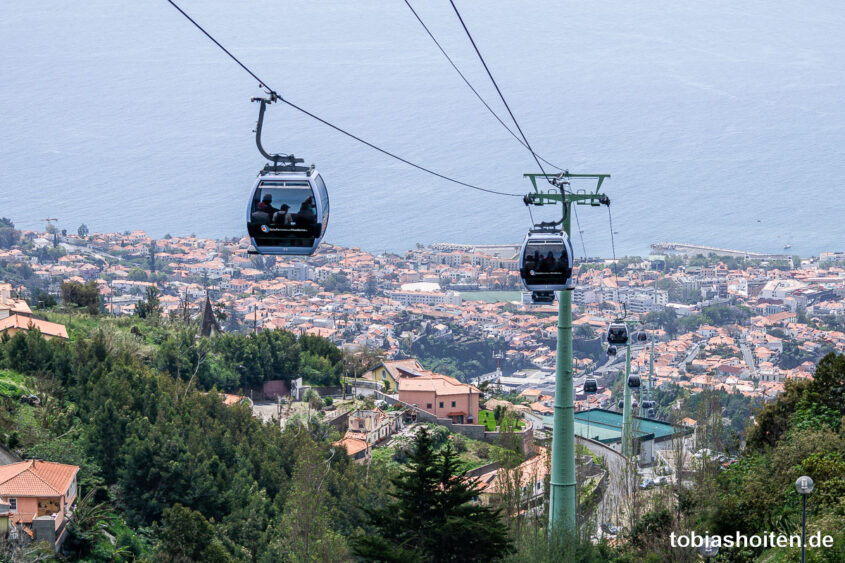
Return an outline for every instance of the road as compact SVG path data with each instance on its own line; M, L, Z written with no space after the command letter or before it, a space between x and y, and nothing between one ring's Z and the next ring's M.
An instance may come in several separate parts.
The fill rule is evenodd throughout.
M746 342L742 341L740 344L740 349L745 362L753 378L756 378L756 368L754 362L753 356L749 347Z
M627 497L629 488L625 487L625 476L630 472L626 470L626 461L622 454L611 448L602 444L576 437L577 443L585 446L594 454L602 458L608 474L607 488L597 510L597 526L596 537L602 537L603 533L601 526L602 522L609 521L615 524L619 523L618 514L620 510L619 504L621 500ZM636 470L634 469L633 479L636 479Z
M699 351L700 345L696 343L693 346L690 352L686 357L681 365L685 367L689 363L693 361L697 356Z

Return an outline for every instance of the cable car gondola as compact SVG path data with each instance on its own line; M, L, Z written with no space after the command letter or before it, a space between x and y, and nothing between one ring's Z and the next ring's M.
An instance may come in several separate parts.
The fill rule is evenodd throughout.
M648 334L644 331L639 331L636 333L637 339L640 342L644 342L648 340Z
M521 247L519 267L521 280L525 288L534 294L542 300L550 292L553 300L553 292L574 289L574 280L572 275L573 263L573 252L571 242L566 233L560 231L546 230L532 230L526 236Z
M651 400L647 400L643 401L643 408L646 409L653 409L655 406L655 401Z
M631 374L627 380L628 387L633 389L637 389L641 387L641 383L639 375Z
M246 212L247 230L257 254L276 255L298 255L307 256L313 254L325 234L329 217L329 199L325 183L313 165L309 167L297 166L304 160L290 155L269 154L261 145L261 131L266 104L276 100L272 94L270 99L252 98L261 103L256 131L256 143L261 154L270 161L259 173L253 186Z
M618 403L618 409L622 410L624 407L624 400L619 400Z
M647 412L647 416L650 418L654 418L656 415L656 411L654 408L650 408Z
M607 335L607 340L609 344L616 345L626 345L629 337L627 325L623 322L613 322L608 326Z
M585 394L595 394L597 391L597 380L592 378L587 378L589 379L585 379L583 386L583 390Z
M617 352L617 348L614 346L608 346L607 351L606 350L608 357L612 357L616 356Z

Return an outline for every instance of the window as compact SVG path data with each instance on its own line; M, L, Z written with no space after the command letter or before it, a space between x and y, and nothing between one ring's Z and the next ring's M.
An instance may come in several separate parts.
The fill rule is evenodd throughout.
M13 512L17 512L17 499L15 498L9 498L10 510L11 511Z
M456 407L456 402L454 401L452 401L451 404L452 407Z
M444 402L440 401L442 402L439 402L439 408L444 408Z
M312 223L316 220L315 215L313 193L309 183L305 181L298 181L266 180L261 183L254 196L251 212L251 218L253 222L267 224L273 222L284 225L294 225ZM280 210L284 206L288 217L279 216L274 219L275 213ZM299 214L311 210L310 217Z
M428 403L426 407L427 409L431 409L432 408L432 404L430 403Z
M329 199L326 187L324 182L319 174L315 178L314 182L317 188L320 197L324 212L324 221L326 221L328 217L329 211Z
M75 496L76 492L76 479L74 478L69 487L66 493L66 500L69 502L72 497ZM65 508L67 511L68 507L67 502Z

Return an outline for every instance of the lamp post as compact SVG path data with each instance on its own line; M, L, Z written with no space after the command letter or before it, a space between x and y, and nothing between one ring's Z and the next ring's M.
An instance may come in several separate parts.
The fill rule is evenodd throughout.
M811 494L814 488L814 481L808 476L800 476L795 483L796 491L802 496L802 530L801 553L801 562L805 563L805 552L806 530L806 500L808 495Z
M719 545L711 543L710 538L705 536L705 541L698 549L701 556L707 561L714 557L716 557L719 551Z

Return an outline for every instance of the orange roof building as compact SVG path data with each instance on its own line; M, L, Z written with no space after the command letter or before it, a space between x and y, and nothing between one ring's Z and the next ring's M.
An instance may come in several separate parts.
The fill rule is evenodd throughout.
M480 390L472 385L462 383L455 378L435 373L430 373L414 377L401 377L399 381L399 400L408 404L413 405L440 418L448 418L457 424L477 424L478 418Z
M68 334L65 326L57 323L54 323L18 314L14 314L0 320L0 334L8 334L10 337L21 331L26 331L38 329L46 341L55 338L59 338L68 339Z
M77 495L77 480L78 466L69 465L37 460L27 461L0 466L0 528L24 531L36 540L45 539L58 550L66 535L66 525L69 513Z

